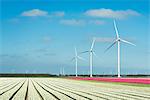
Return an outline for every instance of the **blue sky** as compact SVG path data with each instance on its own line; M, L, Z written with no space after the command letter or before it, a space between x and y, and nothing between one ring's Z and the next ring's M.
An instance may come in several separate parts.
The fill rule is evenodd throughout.
M95 37L97 38L96 43L94 49L98 57L99 58L94 57L94 65L93 72L96 74L100 74L104 73L108 74L117 72L117 47L115 46L106 53L104 51L112 42L115 37L115 32L113 26L113 19L116 20L119 31L121 37L132 42L138 46L131 46L127 44L121 43L121 73L150 73L150 62L149 64L150 56L149 32L149 17L150 13L149 8L149 0L85 0L21 0L1 0L1 32L0 61L0 72L15 72L22 73L20 72L39 73L49 73L58 74L63 67L65 68L65 72L69 74L74 72L74 62L69 61L74 55L74 47L76 46L78 52L84 51L90 48L92 38ZM88 73L89 69L88 54L80 55L88 61L79 61L79 73Z

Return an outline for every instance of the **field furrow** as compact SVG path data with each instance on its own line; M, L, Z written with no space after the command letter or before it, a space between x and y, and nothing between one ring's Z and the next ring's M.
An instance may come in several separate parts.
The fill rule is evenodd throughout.
M150 86L145 87L141 87L129 85L116 84L112 83L84 81L77 80L73 80L62 78L5 78L7 79L4 78L0 79L0 100L150 100ZM4 82L4 83L2 82L3 80Z

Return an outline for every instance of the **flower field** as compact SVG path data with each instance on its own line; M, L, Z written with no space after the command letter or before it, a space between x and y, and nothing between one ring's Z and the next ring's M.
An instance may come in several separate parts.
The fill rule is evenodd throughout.
M96 78L82 77L72 77L69 79L82 80L88 80L97 81L110 82L117 82L128 83L132 83L145 84L150 84L150 78Z
M76 80L60 78L0 78L0 100L150 100L150 87L140 87L115 84L99 82L95 82L85 81Z

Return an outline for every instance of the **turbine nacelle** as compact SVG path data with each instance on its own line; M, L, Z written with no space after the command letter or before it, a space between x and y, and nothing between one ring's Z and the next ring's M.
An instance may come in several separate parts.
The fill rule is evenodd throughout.
M95 52L92 50L88 51L91 52Z
M121 41L121 38L117 38L116 41Z

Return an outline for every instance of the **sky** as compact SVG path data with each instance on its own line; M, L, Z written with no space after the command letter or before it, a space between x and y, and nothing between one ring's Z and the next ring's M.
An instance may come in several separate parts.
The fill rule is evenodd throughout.
M113 20L115 20L118 28L120 37L129 41L137 45L135 46L129 45L121 42L121 74L150 74L150 30L149 19L150 15L149 0L1 0L0 7L0 50L0 73L46 73L57 74L61 73L63 68L64 68L66 74L75 74L75 62L70 60L75 56L74 49L76 46L78 53L91 49L90 48L93 37L97 38L94 46L94 50L97 56L94 56L93 61L93 74L117 74L117 44L105 53L104 52L107 47L112 44L113 41L116 37L115 31L113 25ZM89 54L81 54L80 56L86 59L85 61L79 60L78 64L79 74L89 74Z

